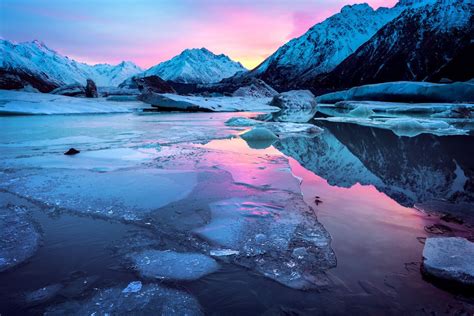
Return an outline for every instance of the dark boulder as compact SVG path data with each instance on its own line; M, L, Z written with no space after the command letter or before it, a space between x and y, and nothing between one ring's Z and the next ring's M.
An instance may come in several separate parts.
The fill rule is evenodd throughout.
M95 82L91 79L87 79L87 83L85 89L85 96L88 98L97 98L98 96L97 86L96 86Z
M74 148L70 148L69 150L64 153L64 155L75 155L79 153L80 153L80 151Z
M51 80L46 76L41 76L29 73L19 70L3 68L0 71L0 89L9 90L18 90L23 89L30 86L36 89L41 92L46 93L50 92L60 86Z

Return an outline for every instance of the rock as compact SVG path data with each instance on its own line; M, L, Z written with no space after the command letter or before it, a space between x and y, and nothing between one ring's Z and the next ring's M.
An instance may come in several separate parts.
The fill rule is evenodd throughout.
M34 305L38 304L43 303L52 299L60 292L63 287L61 284L54 284L36 290L25 294L25 302L29 305Z
M153 279L184 280L195 280L218 270L219 266L215 260L202 254L194 253L180 253L172 251L146 250L145 251L131 255L131 259L136 269L142 277Z
M270 105L275 106L281 109L279 112L273 114L273 120L283 122L288 122L305 123L312 119L317 110L317 104L314 96L309 90L294 90L279 94L273 97Z
M41 237L34 224L29 219L25 209L18 207L13 207L11 208L0 208L0 272L13 267L29 259L38 249Z
M239 88L235 91L233 92L232 96L241 97L273 97L279 93L271 87L262 80L258 79L257 79L249 85L247 86L243 86Z
M64 155L75 155L79 153L80 153L80 151L74 148L70 148L69 150L64 153Z
M87 83L85 89L85 96L88 98L97 98L98 96L97 86L96 86L95 82L91 79L87 79Z
M84 97L86 94L86 89L85 87L81 85L76 83L77 84L71 84L62 86L57 88L50 92L53 94L68 96L75 97Z
M44 93L48 93L57 88L58 88L59 84L53 81L46 76L26 72L19 69L6 68L0 68L0 89L5 90L20 90L26 87L30 86Z
M154 92L157 93L177 93L172 86L158 76L154 75L153 76L143 77L138 77L132 78L136 86L140 91L142 93ZM129 86L133 88L133 85Z
M192 296L184 292L164 287L154 284L145 284L136 292L123 292L123 286L98 290L96 294L86 300L78 301L70 301L57 305L48 307L43 315L190 315L202 315L201 308L197 300Z
M441 280L453 282L468 286L474 286L474 243L464 238L456 237L441 237L439 238L427 238L425 244L423 251L423 269L424 273Z

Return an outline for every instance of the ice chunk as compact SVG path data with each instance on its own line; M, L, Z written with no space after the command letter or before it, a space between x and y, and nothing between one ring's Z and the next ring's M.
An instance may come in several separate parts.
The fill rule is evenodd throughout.
M210 205L212 218L209 224L194 230L198 235L207 240L212 244L238 251L235 255L229 258L234 262L254 270L285 285L295 288L315 288L314 277L335 264L335 257L329 245L330 237L324 229L313 217L305 216L308 207L304 202L301 197L288 192L274 191L270 197L264 197L234 198L217 202ZM305 247L307 255L295 264L293 260L294 248Z
M291 91L287 91L275 96L269 105L275 106L281 109L279 112L273 113L273 120L281 122L288 122L305 123L312 119L317 110L317 104L314 96L309 90L295 90Z
M448 84L439 84L424 82L416 82L400 81L366 85L352 88L352 89L322 95L316 98L318 103L335 103L340 101L355 100L380 101L403 102L474 102L474 85L469 83L459 82Z
M191 96L187 96L172 94L155 94L152 106L166 110L198 111L226 112L243 111L274 111L276 108L268 104L271 99L270 98L250 97L211 97Z
M120 170L112 172L98 172L82 170L51 169L46 173L26 172L9 188L15 193L30 197L52 206L65 208L75 212L131 221L140 221L149 213L158 209L170 203L184 198L193 190L197 183L197 173L189 171L171 171L145 168L137 170Z
M441 238L427 238L425 244L423 251L423 271L430 275L443 280L452 281L470 286L474 286L474 243L464 238L456 237L443 237Z
M253 119L251 119L244 117L233 117L228 120L224 123L228 126L233 126L240 127L245 126L253 126L258 125L264 123Z
M210 253L211 256L220 257L225 256L238 255L239 253L239 251L230 249L218 249L214 250L211 250Z
M131 112L138 108L144 107L142 102L113 102L102 99L97 99L77 98L50 94L22 92L14 91L0 90L0 115L8 115L63 114L89 114L112 113L120 113Z
M172 251L145 250L145 251L131 255L131 259L135 267L142 277L153 279L186 280L195 280L218 270L219 266L215 260L202 254L194 253L180 253Z
M456 128L444 121L428 119L420 119L408 117L392 118L378 118L374 119L350 117L329 117L327 118L319 118L315 120L324 120L332 122L349 123L358 124L363 126L383 128L392 130L396 135L401 136L413 137L425 133L435 134L440 136L445 135L463 135L468 134L468 130Z
M123 287L117 287L99 290L91 297L81 301L70 301L54 306L48 307L43 315L191 315L202 315L201 308L197 300L190 295L184 292L167 288L154 284L147 284L142 286L141 290L137 292L129 292L123 293Z
M142 283L139 281L131 281L127 286L127 287L122 290L122 293L134 293L139 292L142 288Z
M248 144L251 148L258 149L263 149L268 147L272 145L278 138L275 134L268 129L263 127L256 127L251 130L244 133L241 136Z
M360 106L359 106L349 112L349 115L355 117L369 117L375 114L376 113L369 108L369 107L362 105Z
M6 270L19 264L30 258L37 251L41 237L35 226L28 217L27 211L23 208L15 206L13 207L0 206L0 272Z

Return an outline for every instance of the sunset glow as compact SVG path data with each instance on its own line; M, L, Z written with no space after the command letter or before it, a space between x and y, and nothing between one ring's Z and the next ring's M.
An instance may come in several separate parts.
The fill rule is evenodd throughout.
M3 38L19 42L38 39L62 53L78 60L90 63L117 63L123 60L130 60L145 68L170 58L187 48L195 48L205 47L217 54L223 53L240 62L248 68L253 68L290 39L301 35L313 25L338 12L344 5L363 2L355 0L304 0L294 1L284 0L255 2L244 0L230 2L213 0L197 1L151 1L147 0L133 1L113 1L109 0L97 1L61 1L3 0L0 5L0 34ZM382 6L392 7L397 0L367 0L369 4L375 8Z

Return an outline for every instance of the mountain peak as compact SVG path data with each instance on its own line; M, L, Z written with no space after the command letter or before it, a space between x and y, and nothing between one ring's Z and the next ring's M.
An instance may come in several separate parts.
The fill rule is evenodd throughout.
M341 9L341 13L344 14L355 12L371 12L375 10L368 4L366 3L360 3L362 4L346 5Z
M227 56L223 54L217 55L206 48L196 48L186 49L176 56L151 68L144 72L145 76L153 75L157 75L163 79L183 83L210 83L217 82L225 78L233 76L237 72L246 70L240 63L233 61Z

